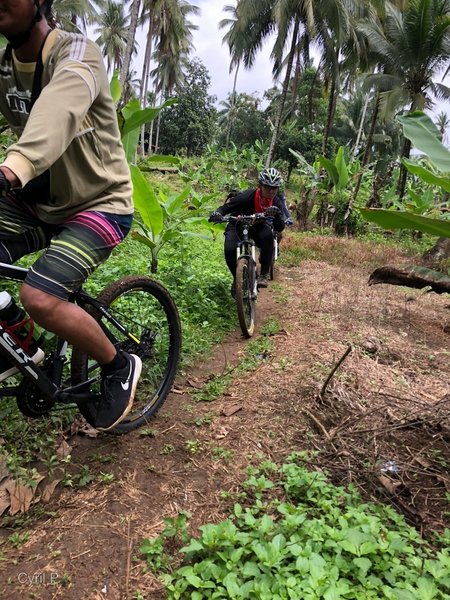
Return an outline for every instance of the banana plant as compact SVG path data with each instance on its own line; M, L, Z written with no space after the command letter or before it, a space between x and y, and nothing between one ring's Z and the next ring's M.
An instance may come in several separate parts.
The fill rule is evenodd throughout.
M117 109L118 119L122 142L124 147L127 159L129 163L135 163L135 159L141 126L154 120L163 109L169 107L178 101L175 97L167 100L158 107L149 107L142 110L138 99L131 99L122 109ZM115 71L110 83L110 91L113 99L117 106L121 96L121 88L119 80L119 72ZM176 157L164 157L156 155L152 157L152 161L165 162L174 161Z
M431 166L427 168L414 161L403 159L403 163L410 172L426 183L437 187L445 193L450 193L450 151L441 143L439 131L430 118L422 112L418 111L397 118L403 127L405 136L412 141L416 148L426 154ZM367 220L377 224L386 229L411 229L442 237L450 237L450 221L444 218L434 219L403 210L367 209L360 209L361 215Z
M203 237L207 240L208 236L193 232L189 227L194 223L201 223L206 224L206 218L197 216L197 212L211 198L198 195L192 192L190 183L178 194L167 195L160 191L157 196L140 170L136 165L130 165L134 189L134 202L139 214L135 218L136 229L131 233L132 238L148 247L151 253L150 272L156 273L158 265L158 254L166 243L177 243L187 236Z
M334 163L329 159L322 155L318 156L318 162L323 169L327 172L328 176L327 186L330 191L333 187L338 190L345 190L349 182L349 169L344 157L344 147L340 146L336 155Z
M177 99L169 99L159 106L141 109L138 100L131 100L122 109L118 109L118 119L123 143L130 169L133 186L133 201L137 212L134 219L135 227L131 234L132 238L148 247L151 255L150 266L151 272L156 272L158 264L158 254L167 242L176 242L187 235L197 235L190 231L187 226L197 221L205 221L204 217L195 216L189 209L187 201L190 197L190 208L198 209L207 198L199 197L191 192L191 186L187 185L181 193L167 196L161 191L157 195L147 180L139 167L135 163L136 152L141 126L155 119L163 109L175 103ZM115 72L110 83L111 96L117 105L121 96L121 89L118 73ZM178 158L173 156L153 155L146 162L179 164Z

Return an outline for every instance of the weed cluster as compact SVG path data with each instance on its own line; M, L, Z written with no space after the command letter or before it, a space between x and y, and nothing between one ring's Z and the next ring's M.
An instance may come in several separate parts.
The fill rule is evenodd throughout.
M392 508L363 502L355 490L332 486L322 472L308 470L306 453L295 453L281 467L268 461L250 470L243 501L234 505L234 514L218 524L208 524L200 527L200 535L196 538L187 535L187 516L185 512L176 519L166 519L164 532L156 538L144 540L140 547L149 568L158 572L167 589L167 598L201 600L208 598L259 598L265 600L300 598L334 600L340 598L354 599L387 598L394 600L441 599L448 598L450 593L450 555L447 540L441 538L442 550L432 549Z

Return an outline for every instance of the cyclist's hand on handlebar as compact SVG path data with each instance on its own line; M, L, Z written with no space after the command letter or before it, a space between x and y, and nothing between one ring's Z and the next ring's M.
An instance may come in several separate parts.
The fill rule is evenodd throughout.
M0 169L0 197L3 197L7 195L11 190L11 185L9 181L6 177L3 171L3 170Z
M217 212L213 212L209 217L208 221L212 223L218 223L222 222L223 218L223 215L220 213L216 211Z
M264 215L267 217L276 217L280 215L281 214L281 210L276 206L271 206L264 211Z

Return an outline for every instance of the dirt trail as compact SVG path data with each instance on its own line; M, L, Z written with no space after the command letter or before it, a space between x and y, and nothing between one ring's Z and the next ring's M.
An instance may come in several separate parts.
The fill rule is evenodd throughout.
M237 491L244 476L243 469L261 454L280 462L293 450L320 450L316 466L329 469L335 483L355 482L367 498L389 500L424 532L444 527L445 492L450 490L449 458L450 355L448 298L390 286L367 287L368 269L350 264L341 267L315 261L306 261L299 267L281 269L278 280L258 298L258 329L271 316L282 326L270 339L276 349L269 355L257 355L258 366L227 388L226 394L211 402L195 402L192 393L214 374L230 374L249 346L237 331L215 348L208 360L180 378L161 412L144 436L138 431L119 438L104 436L92 439L78 435L69 439L74 467L88 465L96 480L84 488L62 488L44 508L47 513L20 529L30 533L30 539L17 550L5 543L12 529L1 529L3 559L0 563L0 597L9 600L32 598L44 600L129 600L138 588L146 599L164 599L163 589L139 558L138 546L143 539L161 532L164 517L190 511L192 529L204 522L221 520L228 510L220 491ZM338 369L320 401L318 394L333 366L351 343L353 350ZM400 473L393 479L381 470L388 460L394 461ZM100 480L101 473L115 474L111 484Z

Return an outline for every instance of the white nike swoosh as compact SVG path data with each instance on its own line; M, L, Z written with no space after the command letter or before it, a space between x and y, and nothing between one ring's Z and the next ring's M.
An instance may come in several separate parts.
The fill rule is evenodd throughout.
M130 381L132 369L132 365L130 363L130 369L128 377L124 384L122 381L121 383L122 389L126 392L129 388Z

